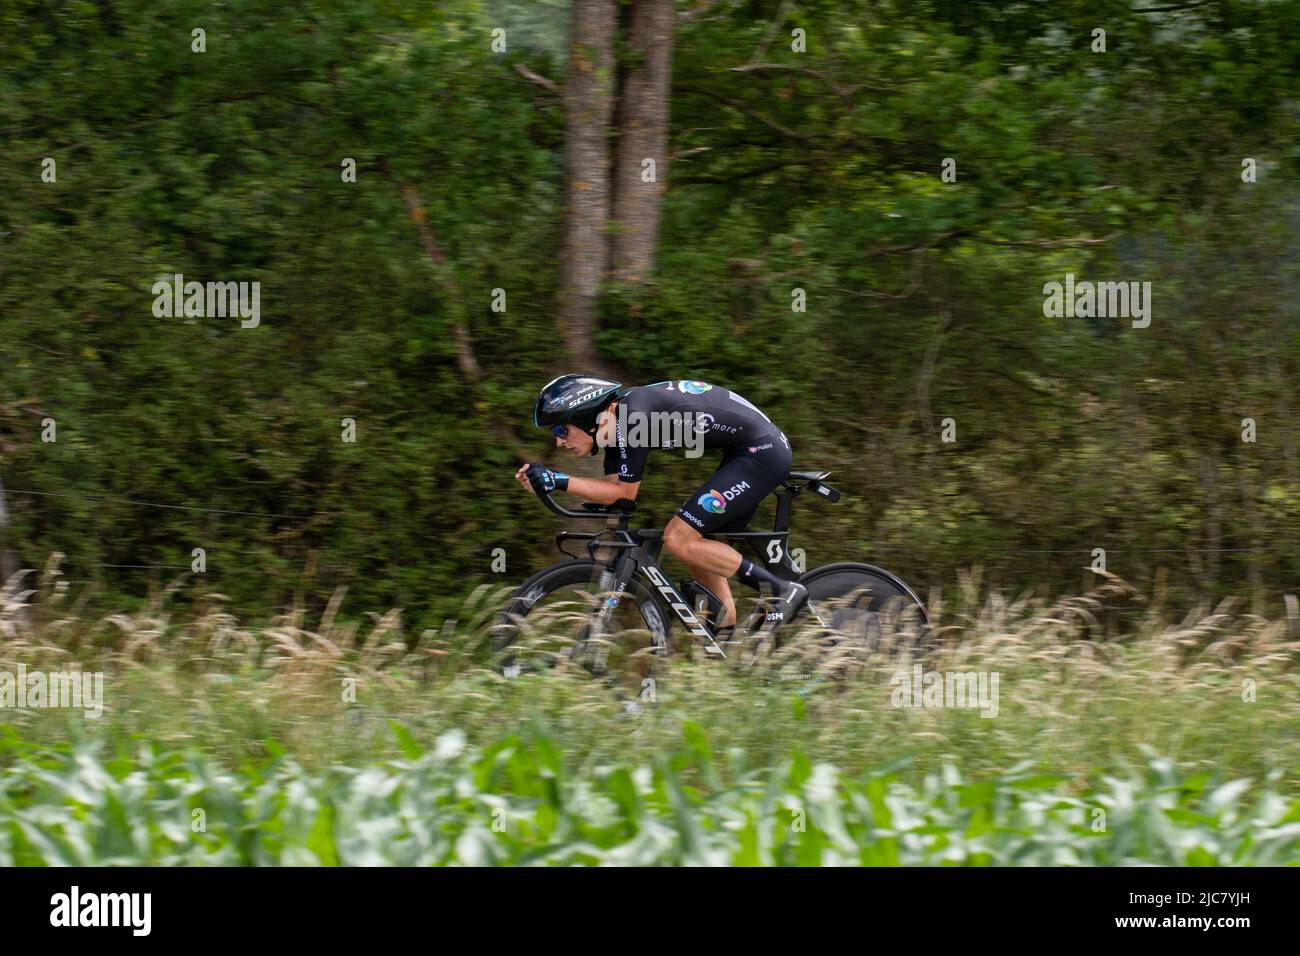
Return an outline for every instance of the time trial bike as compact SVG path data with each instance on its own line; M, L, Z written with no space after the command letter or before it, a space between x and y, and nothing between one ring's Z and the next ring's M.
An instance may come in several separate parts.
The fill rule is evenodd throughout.
M688 578L674 584L658 563L663 544L661 528L629 528L636 504L625 498L609 506L586 503L579 512L561 506L547 493L538 496L547 508L564 518L607 521L607 527L595 532L559 531L555 537L557 548L568 558L531 576L511 595L493 631L492 646L496 665L510 678L540 665L552 665L566 656L601 674L609 665L609 654L619 636L641 640L643 653L659 658L676 647L674 623L688 636L688 642L715 658L735 658L762 647L777 648L791 632L834 643L849 637L876 648L886 641L923 641L929 620L925 606L912 589L890 571L853 561L828 564L805 571L797 564L789 543L793 499L808 493L826 502L839 502L842 493L827 483L828 471L791 471L775 492L775 518L771 530L720 532L707 537L746 544L775 575L804 584L809 594L790 620L774 620L773 601L760 598L742 623L721 638L715 622L723 603L704 586ZM530 634L530 619L550 618L549 634ZM586 556L568 550L576 541L584 544Z

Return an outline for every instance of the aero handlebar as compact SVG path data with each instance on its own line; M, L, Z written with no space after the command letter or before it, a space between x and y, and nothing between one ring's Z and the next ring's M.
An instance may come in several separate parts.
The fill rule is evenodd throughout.
M565 517L583 519L601 519L613 516L626 516L634 512L636 508L635 502L630 499L619 499L607 507L591 503L584 503L582 512L568 509L555 502L550 493L538 493L538 497L547 508L556 514Z

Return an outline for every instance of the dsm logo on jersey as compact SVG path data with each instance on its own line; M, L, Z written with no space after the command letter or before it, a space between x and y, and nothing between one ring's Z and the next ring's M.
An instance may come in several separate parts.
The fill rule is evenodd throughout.
M727 502L733 500L751 487L747 481L742 481L721 492L713 489L698 498L696 502L709 512L716 514L725 512Z
M696 502L707 511L716 514L725 512L726 502L721 493L715 490L711 490L702 496Z
M685 394L701 394L711 389L713 387L705 382L690 380L685 380L677 382L679 391Z

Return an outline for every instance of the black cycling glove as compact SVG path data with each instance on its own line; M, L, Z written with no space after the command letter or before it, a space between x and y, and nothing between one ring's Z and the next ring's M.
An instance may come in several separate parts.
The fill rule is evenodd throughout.
M526 477L534 491L538 494L548 494L557 490L567 490L569 482L569 476L564 473L550 469L543 465L536 463L529 463L526 473Z

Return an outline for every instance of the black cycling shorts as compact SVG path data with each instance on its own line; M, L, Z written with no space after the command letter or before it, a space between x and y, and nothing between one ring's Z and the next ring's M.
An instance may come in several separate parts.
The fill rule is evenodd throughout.
M743 530L763 500L788 477L792 461L792 452L784 434L778 433L753 440L752 444L728 451L716 472L691 495L676 514L690 526L703 534Z

